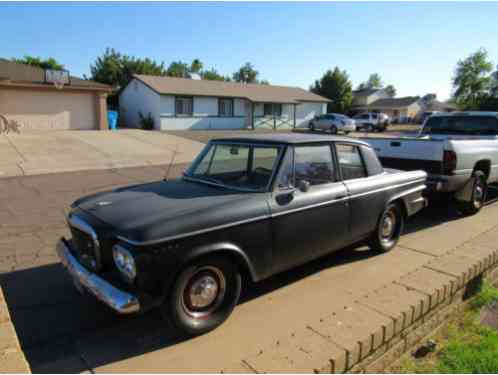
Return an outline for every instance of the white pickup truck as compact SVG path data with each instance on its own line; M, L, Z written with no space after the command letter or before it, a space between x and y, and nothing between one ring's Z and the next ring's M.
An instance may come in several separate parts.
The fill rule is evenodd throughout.
M477 213L482 207L485 201L489 184L498 182L498 112L456 112L434 114L426 120L420 133L413 137L381 138L362 138L372 145L384 166L404 170L425 170L429 175L427 183L430 192L452 193L458 209L463 213L468 215Z

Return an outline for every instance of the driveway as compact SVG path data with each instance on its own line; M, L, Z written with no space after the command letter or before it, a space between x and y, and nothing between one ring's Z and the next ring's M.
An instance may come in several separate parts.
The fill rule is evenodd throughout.
M172 160L176 163L184 163L192 160L203 147L201 143L186 138L164 133L129 129L114 131L43 131L27 130L19 134L0 135L0 177L31 175L87 170L98 170L138 166L144 166L168 164Z
M184 341L168 323L161 319L157 311L137 316L119 317L97 302L78 295L54 254L54 245L59 236L68 234L63 215L71 201L84 194L137 182L159 179L164 175L164 166L145 167L0 179L0 281L22 346L34 372L186 372L251 371L252 358L279 343L282 338L336 311L342 311L359 298L381 288L453 248L498 225L498 205L490 204L477 216L462 219L442 202L421 213L407 224L407 231L396 250L376 257L365 248L349 249L313 262L250 287L230 319L218 329L206 335ZM175 165L170 175L178 175L184 165Z

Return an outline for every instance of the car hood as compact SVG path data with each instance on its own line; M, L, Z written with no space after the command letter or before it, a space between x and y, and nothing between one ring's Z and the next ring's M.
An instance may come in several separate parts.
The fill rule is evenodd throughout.
M262 219L267 217L269 213L267 201L267 193L256 193L236 191L221 187L211 186L207 184L180 179L172 181L161 181L118 189L83 198L77 201L73 205L112 227L115 235L127 239L133 243L145 243L183 237L216 229L224 226Z

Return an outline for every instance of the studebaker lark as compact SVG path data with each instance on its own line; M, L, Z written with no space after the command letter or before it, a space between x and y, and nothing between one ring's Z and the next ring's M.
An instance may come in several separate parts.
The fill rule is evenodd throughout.
M367 242L373 251L384 253L394 248L402 232L405 219L427 205L422 193L426 186L427 173L420 171L403 172L383 169L371 146L362 141L344 137L293 133L289 134L251 135L241 138L219 139L210 141L182 177L169 181L164 180L121 188L81 198L74 202L67 219L73 238L60 240L56 246L58 255L79 289L88 292L119 313L137 313L157 306L178 329L189 335L197 335L213 329L227 319L236 305L241 293L243 276L256 282L353 244Z

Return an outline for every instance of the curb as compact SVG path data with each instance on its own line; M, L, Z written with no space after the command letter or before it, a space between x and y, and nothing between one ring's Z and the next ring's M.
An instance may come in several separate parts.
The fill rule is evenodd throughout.
M3 293L1 286L0 287L0 373L31 373L30 367L20 346L16 332L11 320L9 312Z
M404 275L395 281L360 297L343 308L332 311L317 321L295 330L288 337L282 337L270 346L249 355L241 361L245 368L255 373L291 372L324 373L376 373L381 372L420 342L425 337L440 326L464 305L465 301L477 291L476 286L484 279L494 280L498 278L498 226L435 258L410 273Z

